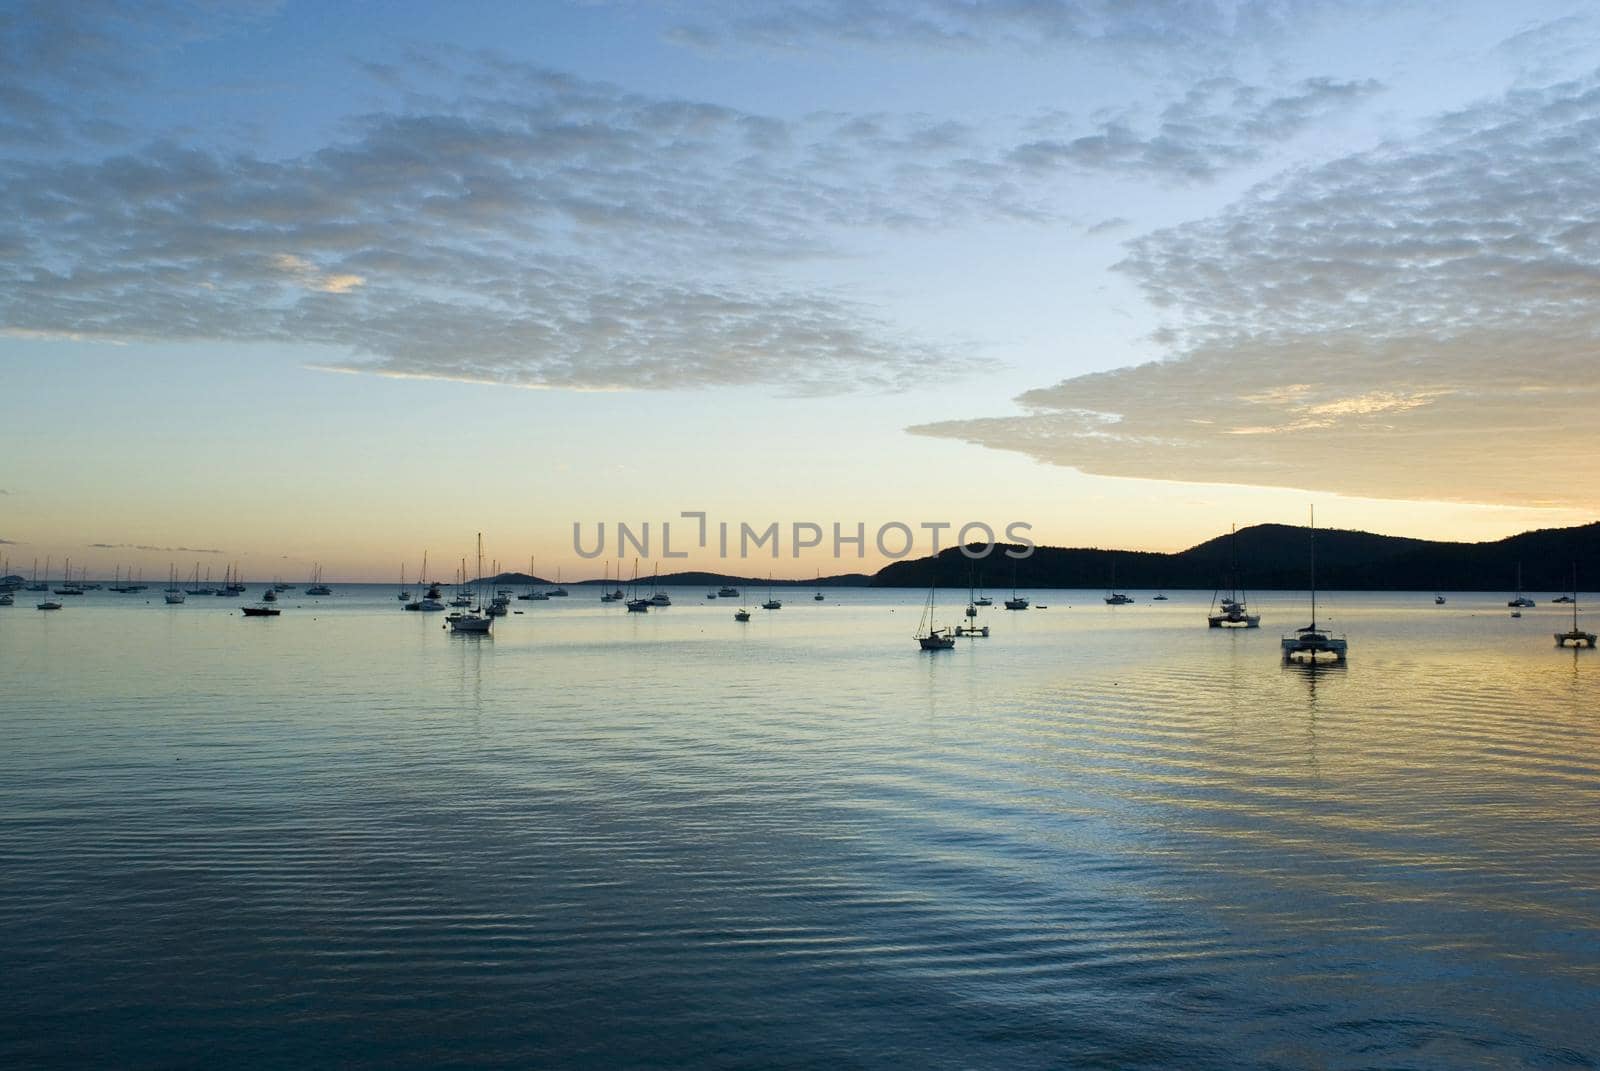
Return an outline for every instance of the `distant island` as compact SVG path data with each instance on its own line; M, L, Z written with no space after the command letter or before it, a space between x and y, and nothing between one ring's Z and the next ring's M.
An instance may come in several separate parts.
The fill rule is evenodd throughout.
M1511 591L1520 564L1524 591L1556 593L1568 590L1574 561L1583 582L1600 585L1600 521L1581 526L1531 531L1492 542L1468 543L1423 540L1336 529L1316 530L1318 584L1325 589L1382 590ZM1118 588L1211 590L1222 583L1234 549L1224 534L1177 553L1039 546L1027 559L1012 561L999 546L986 560L971 561L957 548L947 548L938 555L892 563L874 574L848 573L817 579L773 580L771 586L784 588L883 587L967 587L971 583L993 591L1008 590L1014 582L1020 588L1110 588L1114 576ZM1236 544L1241 586L1255 590L1302 590L1308 586L1309 528L1264 523L1238 530ZM663 574L654 578L657 585L765 588L768 578L697 571ZM502 573L489 581L500 585L551 586L550 580L521 573ZM615 578L566 582L571 586L619 583Z

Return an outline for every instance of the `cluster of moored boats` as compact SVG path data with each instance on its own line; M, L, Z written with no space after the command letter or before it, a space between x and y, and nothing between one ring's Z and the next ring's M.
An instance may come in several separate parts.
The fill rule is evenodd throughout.
M1310 622L1282 636L1280 648L1284 661L1343 662L1348 654L1348 638L1318 625L1314 514L1310 542ZM915 638L922 649L930 651L954 649L958 638L989 637L989 627L977 624L978 607L992 604L969 590L965 624L952 627L934 625L936 589L931 588ZM1239 585L1235 529L1230 569L1225 579L1226 595L1221 587L1214 593L1207 623L1211 629L1254 629L1260 627L1261 615L1250 611L1243 589ZM1554 602L1572 605L1572 629L1554 634L1557 645L1596 648L1597 635L1578 628L1577 571L1574 563L1571 592L1555 598ZM1522 593L1519 564L1515 594L1507 604L1512 610L1511 617L1521 618L1521 609L1535 607L1535 602ZM1129 605L1136 601L1131 595L1116 590L1113 571L1112 586L1102 601L1111 606ZM1007 610L1028 610L1029 600L1014 590L1004 604ZM1442 593L1435 593L1434 605L1446 605L1447 597ZM1167 601L1165 593L1157 593L1151 601Z
M495 618L507 615L512 600L539 601L570 597L557 572L556 585L542 588L531 580L523 593L499 586L486 596L481 583L468 585L464 558L454 593L448 599L438 581L422 582L418 591L405 586L403 565L398 599L409 612L446 612L447 628L458 633L490 633ZM1285 661L1344 661L1348 652L1348 639L1317 624L1314 527L1310 555L1310 623L1283 635L1280 648ZM915 637L921 649L930 651L954 649L958 639L989 638L991 627L978 621L980 610L992 606L994 601L970 587L963 623L953 626L935 624L937 590L931 587ZM1251 610L1239 585L1236 553L1224 587L1214 592L1207 623L1211 629L1254 629L1260 627L1261 615ZM647 594L639 578L637 559L627 591L619 581L613 582L608 570L599 601L623 604L627 612L640 613L673 604L670 596L649 577ZM14 606L14 592L24 590L69 598L103 587L80 573L76 582L69 559L60 586L36 580L30 583L15 575L0 576L0 606ZM183 604L188 596L240 597L247 589L232 565L220 586L201 580L198 563L187 587L181 586L174 566L163 594L167 604ZM1596 648L1596 634L1579 629L1576 568L1574 564L1571 591L1551 600L1572 607L1572 628L1554 634L1557 645ZM258 604L241 607L244 617L278 617L278 594L293 590L290 585L276 582L263 588ZM1515 593L1508 603L1513 618L1537 604L1522 592L1520 565ZM135 594L149 588L131 575L124 581L120 568L108 591ZM1043 604L1034 604L1014 587L1002 606L1008 611L1048 608ZM303 594L313 597L332 595L318 563ZM726 585L706 592L706 600L743 599L737 586ZM1131 595L1116 590L1114 581L1103 602L1120 607L1137 602ZM766 611L780 610L784 603L774 595L769 575L767 598L759 606ZM60 611L64 603L48 597L36 605L40 611ZM734 612L735 621L750 622L752 611L744 605ZM478 577L484 577L481 533L478 538ZM825 601L819 576L814 602ZM1447 596L1437 592L1434 604L1445 605ZM1152 601L1167 601L1167 595L1157 592ZM428 572L425 554L422 577Z

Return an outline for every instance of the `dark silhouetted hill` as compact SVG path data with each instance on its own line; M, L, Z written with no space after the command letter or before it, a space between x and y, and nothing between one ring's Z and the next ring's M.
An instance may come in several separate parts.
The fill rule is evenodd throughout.
M932 557L893 563L872 577L873 587L927 587L935 578L940 587L963 588L974 582L992 593L1009 590L1014 578L1017 588L1111 588L1114 579L1118 589L1214 589L1223 583L1236 552L1241 585L1247 589L1303 590L1309 585L1310 529L1268 523L1238 530L1236 546L1227 534L1173 554L1089 548L1038 547L1031 557L1013 562L999 546L987 560L972 563L954 547ZM1577 527L1531 531L1493 542L1467 543L1422 540L1335 529L1316 530L1317 586L1332 590L1512 590L1521 563L1524 590L1534 594L1563 592L1569 587L1572 562L1577 561L1581 585L1600 586L1600 526L1600 522Z

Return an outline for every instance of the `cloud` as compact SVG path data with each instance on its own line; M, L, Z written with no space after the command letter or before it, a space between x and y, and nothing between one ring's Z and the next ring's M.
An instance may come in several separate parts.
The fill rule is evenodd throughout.
M1064 139L1039 139L1016 146L1009 154L1010 161L1029 171L1060 168L1082 171L1106 171L1195 180L1210 179L1223 170L1258 162L1268 147L1288 140L1308 127L1381 90L1376 81L1339 81L1323 78L1303 80L1287 93L1270 97L1262 89L1231 78L1211 78L1192 87L1183 98L1164 109L1152 131L1141 132L1120 118L1103 122L1095 131Z
M690 100L645 95L488 55L437 51L396 66L367 66L405 105L350 119L340 139L283 159L161 140L106 156L0 161L0 329L14 335L102 340L261 341L338 347L350 355L322 365L350 371L576 389L663 389L763 383L797 395L883 388L917 380L931 359L954 369L980 367L885 321L859 299L791 281L796 263L846 254L848 236L867 230L941 229L976 220L1061 222L1062 185L1072 174L1100 171L1164 182L1208 179L1373 91L1370 85L1313 79L1279 92L1214 78L1169 101L1147 125L1135 112L1074 138L1071 118L1049 113L1009 124L967 124L919 115L821 113L788 120Z
M1600 463L1586 441L1600 403L1594 372L1600 333L1600 210L1600 78L1526 90L1439 117L1424 136L1294 172L1253 191L1216 217L1150 234L1133 243L1121 266L1169 318L1156 337L1172 354L1168 360L1072 378L1020 396L1024 414L919 426L912 431L1021 452L1042 460L1105 475L1307 488L1367 496L1587 508L1600 507Z
M203 0L75 0L71 4L46 0L18 0L0 11L0 144L20 153L123 141L130 130L117 119L127 93L140 87L167 52L252 26L281 8L280 0L226 0L217 4Z
M1600 42L1600 24L1592 13L1585 12L1565 15L1536 24L1509 37L1495 48L1494 55L1521 70L1526 78L1547 82L1561 73L1587 69L1591 66L1596 44Z
M106 549L131 550L157 552L176 552L215 555L225 554L223 550L206 548L170 547L147 545L135 545L123 543L114 544L106 543L93 543L86 545L92 549Z
M1243 44L1265 44L1283 40L1291 31L1341 10L1375 8L1371 3L1300 0L1266 0L1244 4L1214 0L1176 4L1154 0L1049 0L1037 3L1014 0L790 0L753 6L729 3L712 4L710 16L676 27L669 39L703 50L732 42L793 50L824 42L869 47L964 49L985 46L1016 47L1111 46L1123 53L1212 57Z
M22 545L11 539L0 538L0 544L9 545Z

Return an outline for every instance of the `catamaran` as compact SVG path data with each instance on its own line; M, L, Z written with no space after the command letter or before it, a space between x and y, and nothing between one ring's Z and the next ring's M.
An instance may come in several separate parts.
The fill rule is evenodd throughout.
M1342 634L1334 635L1318 627L1316 619L1315 528L1314 529L1314 506L1311 513L1310 540L1310 576L1311 612L1309 625L1283 636L1281 641L1284 660L1316 662L1325 657L1337 662L1344 662L1347 650L1347 640Z
M1557 646L1565 646L1570 643L1574 648L1586 647L1593 650L1596 646L1596 634L1583 631L1579 628L1578 621L1579 610L1578 603L1577 566L1575 561L1572 567L1572 582L1570 602L1573 610L1572 629L1564 633L1554 633Z

